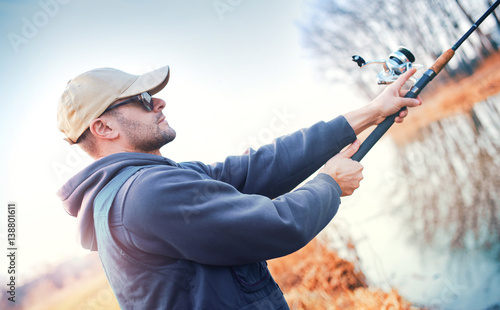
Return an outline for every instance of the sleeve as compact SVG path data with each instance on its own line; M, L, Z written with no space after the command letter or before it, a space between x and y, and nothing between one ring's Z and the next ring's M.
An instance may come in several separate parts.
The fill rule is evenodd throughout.
M136 179L129 188L124 201L123 223L132 244L141 251L157 255L163 255L171 258L190 260L205 264L218 265L238 265L265 260L286 255L303 247L327 225L337 212L340 202L340 189L335 181L327 175L320 174L295 191L273 199L260 195L243 194L227 183L215 180L207 180L193 170L178 169L164 170L150 169Z
M270 198L274 198L292 190L321 167L328 160L357 138L354 131L343 116L340 116L328 122L320 122L308 128L300 130L292 134L278 138L271 144L263 146L256 151L250 149L247 153L241 156L230 156L225 161L208 166L198 163L182 163L181 165L207 174L212 178L230 184L243 193L263 195Z

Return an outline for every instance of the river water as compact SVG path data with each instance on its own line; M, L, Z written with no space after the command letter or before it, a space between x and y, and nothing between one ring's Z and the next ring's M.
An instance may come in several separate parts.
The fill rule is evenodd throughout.
M500 309L500 94L475 105L469 113L455 115L431 124L419 132L418 138L404 146L396 146L389 137L382 139L361 162L365 167L362 185L353 196L343 199L339 213L328 231L334 243L339 238L352 238L361 269L373 285L387 289L391 287L397 288L400 294L418 306L423 306L433 309ZM354 255L346 251L344 255Z

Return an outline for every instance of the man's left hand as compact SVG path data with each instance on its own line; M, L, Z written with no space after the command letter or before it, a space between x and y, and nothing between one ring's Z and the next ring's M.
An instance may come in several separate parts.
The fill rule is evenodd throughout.
M395 82L390 85L369 104L376 109L378 115L374 121L374 125L378 125L380 123L387 117L399 111L404 107L414 107L419 106L423 103L420 97L414 98L403 98L407 91L402 89L403 86L416 71L416 69L412 68L400 76ZM395 119L395 123L402 123L404 118L408 115L408 109L404 109Z

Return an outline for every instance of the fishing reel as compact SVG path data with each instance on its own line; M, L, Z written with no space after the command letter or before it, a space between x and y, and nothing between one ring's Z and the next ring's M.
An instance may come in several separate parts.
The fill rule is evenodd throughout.
M381 85L384 84L388 84L392 83L402 74L413 67L418 69L423 67L423 65L412 64L415 60L414 56L407 48L403 47L399 47L397 51L394 52L389 55L389 59L375 60L366 62L361 56L356 55L352 56L352 61L356 62L361 69L368 65L375 64L380 64L383 66L383 70L378 73L377 78L377 84ZM417 81L413 78L408 79L414 83Z

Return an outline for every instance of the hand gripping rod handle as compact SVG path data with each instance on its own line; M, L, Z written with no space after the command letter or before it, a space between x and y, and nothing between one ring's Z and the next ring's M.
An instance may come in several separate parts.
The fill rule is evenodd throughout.
M351 159L359 162L368 152L375 144L387 131L393 124L396 118L400 113L402 111L406 109L406 107L396 113L389 116L384 119L373 131L360 146L358 150L351 158ZM437 75L432 69L428 69L424 74L410 90L406 93L405 98L416 98L424 87Z

